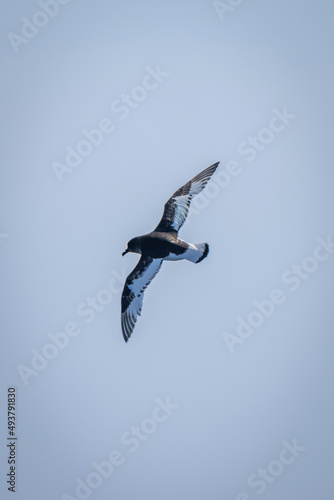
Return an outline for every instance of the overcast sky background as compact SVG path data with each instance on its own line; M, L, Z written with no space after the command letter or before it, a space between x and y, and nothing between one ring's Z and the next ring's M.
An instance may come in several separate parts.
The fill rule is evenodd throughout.
M0 247L2 324L1 375L1 498L13 498L6 485L7 459L6 388L17 386L17 500L78 498L76 478L101 483L85 496L94 500L167 499L253 500L259 497L270 500L329 498L333 493L333 301L334 252L318 249L318 238L334 238L333 217L333 1L246 0L219 14L210 0L120 2L71 0L46 20L37 1L18 0L1 4L2 112ZM198 267L189 262L166 262L145 293L143 313L128 344L123 341L120 325L120 298L124 280L138 261L137 255L120 256L130 238L151 231L159 221L165 202L177 188L217 160L221 162L211 186L179 236L188 241L210 243L210 255ZM114 129L71 171L57 177L53 162L65 163L67 147L75 149L84 138L82 130L94 130L102 121ZM41 353L51 341L49 334L63 332L68 321L77 323L77 335L70 338L67 346L45 362L45 368L22 377L22 365L32 370L33 350ZM236 332L239 317L245 318L278 288L281 302L267 319L256 314L261 324L243 340ZM92 463L106 461L114 449L123 457L108 478L99 479ZM24 43L9 41L8 33L21 34L24 18L46 24ZM120 437L142 422L147 432L135 452ZM147 420L166 397L174 406L164 423ZM287 465L277 461L287 443L295 442L300 447ZM142 100L133 108L119 110L119 98L132 92ZM155 89L138 90L149 71L159 68L164 76L144 80ZM261 150L245 154L249 137L259 136ZM303 278L293 278L292 266L304 263ZM259 482L258 469L270 467L269 480ZM237 165L228 185L226 171L232 160ZM99 298L98 311L87 305L87 298ZM285 110L289 118L272 122L274 115ZM281 131L262 131L274 123ZM113 292L101 292L110 282ZM228 338L240 339L231 348ZM315 252L322 260L307 259Z

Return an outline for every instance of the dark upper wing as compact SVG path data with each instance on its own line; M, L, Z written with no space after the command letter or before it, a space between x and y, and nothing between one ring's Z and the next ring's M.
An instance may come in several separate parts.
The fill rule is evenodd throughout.
M164 207L164 211L161 219L158 225L155 229L155 231L178 231L185 221L187 217L192 198L203 190L209 180L219 165L219 161L200 173L175 192L172 196L166 203Z
M127 342L131 335L135 326L137 320L137 316L141 315L141 311L143 302L143 295L144 291L158 272L164 259L154 259L150 257L144 257L142 256L134 269L127 278L123 290L121 304L121 321L122 331L125 342Z

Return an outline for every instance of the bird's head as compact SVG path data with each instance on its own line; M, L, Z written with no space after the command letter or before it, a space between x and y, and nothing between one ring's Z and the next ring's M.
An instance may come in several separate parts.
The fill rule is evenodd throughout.
M122 257L123 256L129 252L137 253L141 253L139 246L138 238L133 238L128 242L126 250L122 253Z

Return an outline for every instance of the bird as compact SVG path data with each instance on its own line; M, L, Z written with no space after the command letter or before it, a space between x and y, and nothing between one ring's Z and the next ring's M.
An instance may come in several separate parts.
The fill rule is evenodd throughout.
M126 279L121 297L121 324L122 332L125 342L128 341L135 327L136 322L142 311L144 291L158 273L164 260L176 261L184 259L194 263L199 263L206 258L209 252L209 243L188 243L178 237L178 233L187 218L192 199L204 189L207 183L215 172L220 162L216 162L198 174L176 191L168 200L164 206L163 214L159 223L153 231L145 235L134 237L127 243L127 247L122 256L130 252L142 255L136 266Z

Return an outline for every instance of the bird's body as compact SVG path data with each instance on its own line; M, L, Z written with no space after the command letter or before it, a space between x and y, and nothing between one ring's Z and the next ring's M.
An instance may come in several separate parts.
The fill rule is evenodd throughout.
M188 260L196 263L202 256L204 249L193 244L190 244L179 238L176 231L170 232L160 232L154 231L152 232L132 239L135 249L134 253L138 253L142 255L149 256L156 259L171 260ZM208 245L206 244L197 244L200 245Z
M141 314L143 295L145 289L158 272L164 260L187 260L197 264L205 259L209 251L209 245L205 243L192 244L186 242L178 237L178 232L187 217L192 197L202 191L210 178L218 167L219 162L203 171L175 192L165 205L163 215L155 230L147 234L133 238L129 242L123 255L129 252L138 253L141 257L137 265L127 278L122 295L122 329L124 340L128 342L137 320L137 316Z

